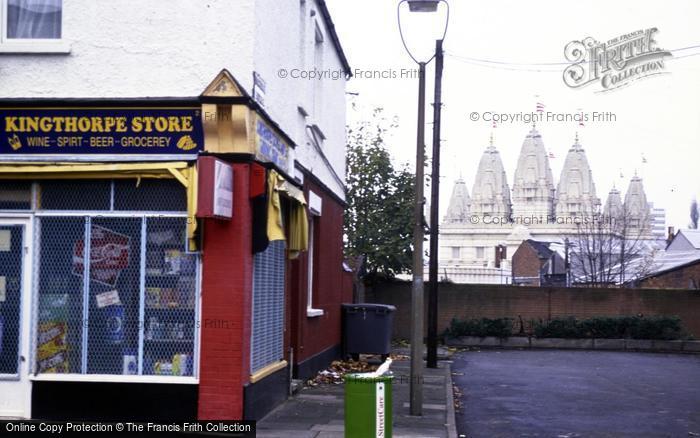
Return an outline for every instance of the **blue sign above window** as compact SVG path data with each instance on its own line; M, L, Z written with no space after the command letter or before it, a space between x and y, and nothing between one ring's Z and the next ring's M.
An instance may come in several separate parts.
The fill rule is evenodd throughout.
M39 154L69 155L74 154L164 154L178 155L185 154L196 154L203 149L204 138L200 112L200 108L95 108L67 109L0 109L0 155Z

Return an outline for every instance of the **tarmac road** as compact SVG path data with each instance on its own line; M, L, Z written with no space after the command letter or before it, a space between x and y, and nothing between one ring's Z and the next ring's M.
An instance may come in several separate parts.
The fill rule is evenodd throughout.
M453 357L452 371L454 384L460 389L462 406L456 414L458 434L469 438L488 437L687 437L700 436L700 356L694 355L616 352L550 350L487 350L457 353Z

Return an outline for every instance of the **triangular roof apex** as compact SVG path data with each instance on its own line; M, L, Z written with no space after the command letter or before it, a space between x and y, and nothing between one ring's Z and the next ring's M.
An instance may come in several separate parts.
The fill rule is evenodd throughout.
M202 96L209 97L238 97L247 96L247 94L243 88L234 77L227 69L222 69L215 78L206 88L202 94Z

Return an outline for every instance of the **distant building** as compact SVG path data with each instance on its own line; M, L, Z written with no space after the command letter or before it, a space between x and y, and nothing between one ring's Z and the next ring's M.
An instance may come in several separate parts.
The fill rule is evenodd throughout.
M665 251L685 251L700 250L700 230L679 230L668 245Z
M560 251L559 245L549 242L543 242L529 239L522 242L512 257L512 284L526 286L566 286L566 275L565 256Z
M461 178L456 181L446 214L440 227L440 272L451 281L462 283L484 283L503 284L505 279L516 277L511 271L511 258L497 261L495 247L505 247L508 255L513 255L523 241L556 242L562 246L565 238L574 239L578 232L578 223L599 211L614 216L624 211L632 218L630 222L644 239L652 240L649 207L641 178L636 175L631 179L623 200L620 191L613 187L604 205L598 197L590 166L583 147L577 137L568 150L559 180L556 184L549 163L549 156L540 133L533 127L526 136L521 148L511 188L499 152L492 139L482 154L470 196L466 182Z
M700 289L700 251L667 251L662 255L655 259L655 270L651 273L636 282L638 286L645 288L668 288L691 289Z
M666 240L666 209L658 207L654 207L654 202L649 202L650 214L651 232L656 241L662 242Z
M636 282L640 287L657 288L667 288L700 289L700 230L679 230L672 238L665 251L660 251L654 255L649 272Z

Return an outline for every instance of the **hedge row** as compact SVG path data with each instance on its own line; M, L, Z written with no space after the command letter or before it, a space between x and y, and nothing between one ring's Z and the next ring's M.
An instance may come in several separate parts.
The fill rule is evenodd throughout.
M539 338L580 338L617 339L622 338L668 340L681 339L683 335L680 318L672 316L619 316L617 317L597 317L580 320L573 317L555 318L548 321L536 320L530 321L531 330L533 335ZM513 335L513 318L500 318L494 319L482 318L467 320L453 319L445 333L448 337L471 336L485 337L490 336L505 338Z

